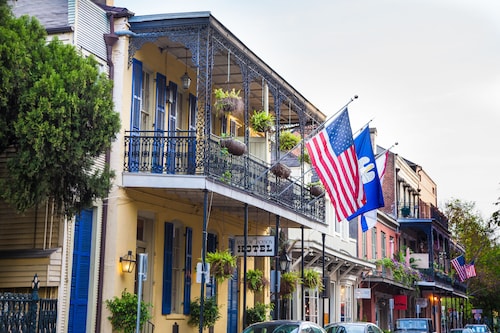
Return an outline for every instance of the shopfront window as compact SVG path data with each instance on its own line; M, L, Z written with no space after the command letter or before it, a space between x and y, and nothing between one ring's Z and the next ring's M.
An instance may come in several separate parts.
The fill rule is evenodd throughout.
M342 285L341 288L340 301L341 321L344 322L351 322L352 320L352 286L344 285Z

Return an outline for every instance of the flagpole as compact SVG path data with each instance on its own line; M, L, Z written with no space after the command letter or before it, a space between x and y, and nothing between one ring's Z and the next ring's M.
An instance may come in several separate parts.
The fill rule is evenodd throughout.
M371 119L360 128L360 129L353 133L353 139L356 135L357 134L363 131L365 128L366 127L375 119L373 118Z
M327 123L332 119L338 114L347 108L348 105L358 98L358 95L354 95L345 105L324 121L319 126L314 129L304 138L302 138L300 142L292 148L286 153L281 156L275 163L276 164L280 161L291 152L302 145L305 140L310 138L312 137L324 127L326 123Z
M382 152L376 155L375 158L376 159L384 154L391 149L398 145L398 142L396 142L388 148L386 149Z
M251 185L255 183L255 181L260 180L265 174L275 166L285 157L291 152L302 145L305 140L308 139L313 136L323 128L327 122L328 122L338 114L347 108L347 106L355 100L358 99L358 95L354 95L345 105L324 121L317 127L307 135L307 137L301 139L301 141L287 152L280 157L267 169L260 175L249 185Z
M321 124L311 132L310 132L306 138L302 139L300 143L298 144L292 149L290 151L296 148L301 145L304 140L309 138L313 136L322 129L325 125L327 123L338 114L348 107L347 106L355 100L358 99L358 95L354 95L346 104L332 115L329 117Z

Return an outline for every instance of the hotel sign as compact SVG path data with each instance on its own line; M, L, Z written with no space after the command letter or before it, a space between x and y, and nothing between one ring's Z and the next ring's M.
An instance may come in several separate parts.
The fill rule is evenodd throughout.
M275 236L248 236L247 239L246 250L245 249L245 245L244 236L235 236L235 256L245 256L245 251L247 256L262 257L275 256Z

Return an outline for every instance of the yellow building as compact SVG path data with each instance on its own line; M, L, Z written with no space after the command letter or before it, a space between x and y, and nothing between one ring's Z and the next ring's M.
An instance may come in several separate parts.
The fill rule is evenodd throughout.
M108 159L118 176L106 202L105 260L102 287L104 301L120 294L125 289L131 291L137 288L136 274L122 273L118 260L129 252L148 254L148 270L143 292L144 300L152 304L154 330L169 331L176 325L181 332L198 331L198 326L188 326L191 301L202 295L216 296L222 318L215 323L215 331L236 332L242 330L245 307L252 307L255 301L267 303L271 301L271 289L268 285L262 292L251 293L242 281L248 269L261 268L271 280L271 270L278 255L276 238L257 238L274 234L273 229L302 227L326 233L324 198L313 198L306 185L311 179L310 164L300 162L304 147L300 145L291 153L279 150L281 133L289 130L302 137L321 124L326 117L261 60L208 12L138 16L128 16L117 10L110 12L114 27L111 59L114 82L115 105L122 118L123 130ZM207 252L228 250L235 252L243 245L260 245L267 240L265 249L273 249L264 256L254 252L239 256L233 278L219 283L210 278L207 285L196 282L196 265L205 258ZM230 111L217 108L216 89L239 92L240 102L233 102L240 108ZM258 132L252 128L250 119L256 109L274 115L271 132ZM278 163L293 171L293 175L277 176L274 172ZM101 312L102 331L111 331L107 310ZM233 144L226 141L228 137L246 145L241 152L232 152Z

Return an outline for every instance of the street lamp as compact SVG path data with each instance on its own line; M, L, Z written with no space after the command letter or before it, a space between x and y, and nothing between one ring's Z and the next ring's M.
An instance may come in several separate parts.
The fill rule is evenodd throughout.
M288 271L292 260L291 259L286 252L282 252L279 259L279 263L281 271L282 272L286 272Z
M289 270L292 260L288 254L284 251L282 251L279 257L279 264L281 272L281 273L285 273ZM283 300L283 306L281 307L283 311L285 314L285 319L287 316L287 311L285 307L285 300ZM280 313L280 311L281 313L279 305L277 311L278 315L277 319L281 319ZM278 299L278 302L281 302L282 300Z

